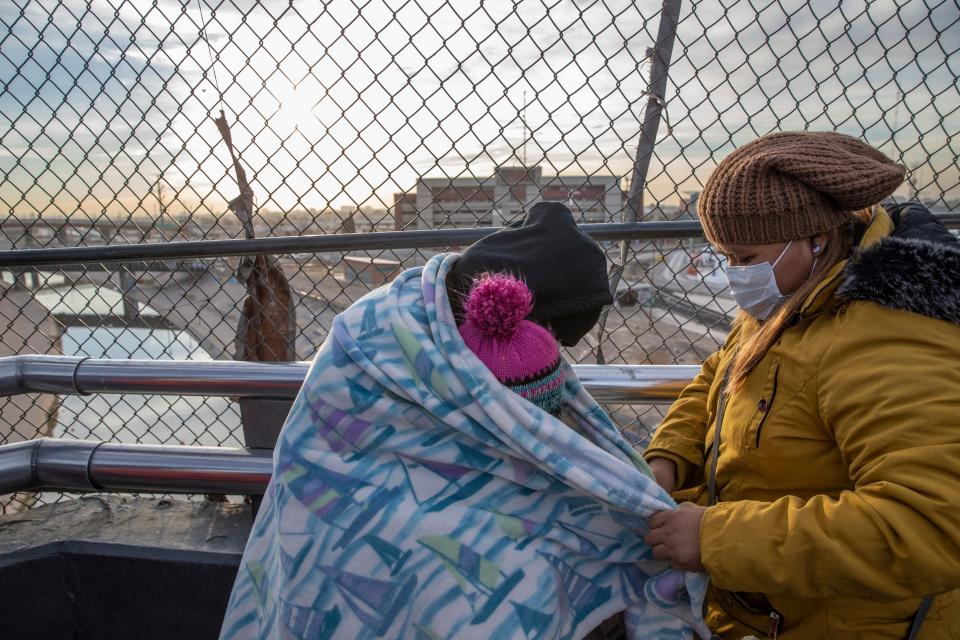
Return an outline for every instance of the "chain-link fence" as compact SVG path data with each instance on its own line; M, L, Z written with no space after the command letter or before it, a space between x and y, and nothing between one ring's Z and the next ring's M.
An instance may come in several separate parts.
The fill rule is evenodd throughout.
M192 0L39 2L7 0L0 18L2 243L13 249L234 238L508 225L539 200L564 201L583 223L694 219L698 193L717 160L755 136L775 130L828 129L858 135L909 167L909 178L896 197L920 199L937 213L960 209L960 167L958 163L960 8L956 0L811 3L798 0L666 1L663 7L631 0L393 1L307 3ZM0 310L5 326L1 354L48 353L117 358L232 358L247 289L237 258L136 264L75 265L4 272ZM715 258L699 240L606 243L617 285L616 301L601 329L567 352L572 361L588 363L698 363L722 342L734 311ZM0 444L45 435L133 442L241 445L239 409L228 399L124 395L60 396L15 396L0 401ZM336 313L407 266L422 264L432 250L366 250L277 256L293 294L296 358L309 359L324 338ZM212 118L222 109L258 205L250 230L227 206L239 192L230 155ZM610 410L632 439L641 442L662 416L660 407L612 406Z

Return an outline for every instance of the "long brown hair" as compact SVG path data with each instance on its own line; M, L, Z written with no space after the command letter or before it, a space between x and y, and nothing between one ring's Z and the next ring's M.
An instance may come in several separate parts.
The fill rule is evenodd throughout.
M730 377L730 392L740 389L753 369L763 360L769 350L777 341L807 298L837 263L850 257L874 213L873 207L850 213L846 222L828 233L823 253L819 256L815 269L799 288L791 294L773 316L761 323L742 310L734 323L740 327L741 341Z

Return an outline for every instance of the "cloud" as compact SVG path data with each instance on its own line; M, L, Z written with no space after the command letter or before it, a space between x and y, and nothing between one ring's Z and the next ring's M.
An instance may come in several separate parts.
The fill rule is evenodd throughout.
M10 131L2 136L0 169L21 193L38 194L27 166L59 197L77 190L60 186L73 171L117 210L135 203L157 172L169 173L173 182L207 183L226 199L236 190L209 114L223 103L259 198L272 198L278 207L366 201L372 190L388 202L393 192L412 188L420 175L480 174L523 153L550 173L609 171L624 177L631 172L645 109L649 66L646 56L660 25L657 5L630 0L491 3L451 0L431 15L418 5L397 0L372 0L359 8L351 3L251 2L196 5L164 0L156 4L67 0L49 14L35 1L22 19L10 23L0 60L0 110ZM669 74L666 120L661 125L648 177L652 198L671 198L684 190L699 189L714 164L734 147L768 131L802 128L838 129L864 138L913 166L921 164L938 191L957 192L957 144L949 135L958 130L960 17L948 1L929 9L922 0L825 4L786 0L756 9L745 0L723 4L699 0L684 3ZM203 26L213 54L199 35Z

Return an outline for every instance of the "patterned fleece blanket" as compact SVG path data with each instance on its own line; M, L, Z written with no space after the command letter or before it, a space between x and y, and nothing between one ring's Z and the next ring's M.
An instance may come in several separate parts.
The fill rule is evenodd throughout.
M452 315L444 282L457 254L441 254L364 297L335 318L331 333L317 354L275 447L273 474L242 559L221 632L222 639L269 638L498 638L581 638L608 617L624 610L630 638L690 638L694 632L709 638L701 616L706 577L681 573L654 559L643 540L650 514L676 506L653 480L651 472L566 365L564 397L572 428L505 388L463 344Z

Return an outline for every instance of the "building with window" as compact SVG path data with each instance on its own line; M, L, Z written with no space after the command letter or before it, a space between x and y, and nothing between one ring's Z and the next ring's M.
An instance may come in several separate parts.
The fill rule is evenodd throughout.
M621 189L619 177L611 175L574 175L544 176L541 167L499 166L491 177L421 178L413 191L395 194L391 212L396 230L490 226L503 226L522 217L533 204L544 200L562 202L569 207L578 221L593 223L618 221L626 201L626 193Z

